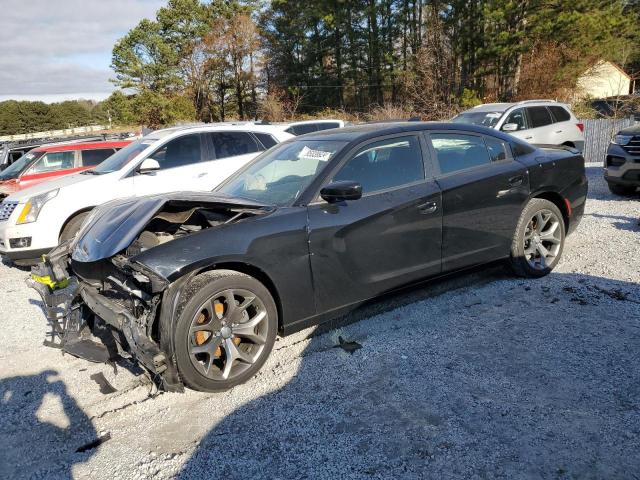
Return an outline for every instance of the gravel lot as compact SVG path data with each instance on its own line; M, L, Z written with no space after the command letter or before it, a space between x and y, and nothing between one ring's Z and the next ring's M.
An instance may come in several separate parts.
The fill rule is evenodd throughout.
M310 329L277 342L274 353L261 373L247 384L222 394L156 394L140 372L89 363L41 346L47 328L36 295L23 284L27 272L0 263L0 478L11 478L405 478L640 478L640 225L640 201L610 196L602 179L600 165L589 165L590 197L580 229L568 239L561 264L552 275L537 281L516 280L498 265L383 299L316 331ZM118 391L103 395L91 375L102 372ZM354 354L335 347L338 336L363 345ZM75 451L100 437L109 438L101 446L81 452Z

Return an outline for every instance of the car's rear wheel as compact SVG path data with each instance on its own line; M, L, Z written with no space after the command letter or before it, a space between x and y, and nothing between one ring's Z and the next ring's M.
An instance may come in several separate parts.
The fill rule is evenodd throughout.
M613 194L623 196L630 196L634 194L636 190L636 187L632 187L628 186L609 183L608 185L609 189Z
M264 363L272 350L277 331L277 309L273 298L266 287L253 277L230 270L217 270L200 275L194 279L187 289L179 307L175 333L175 348L177 367L186 386L200 391L221 391L245 382L257 373Z
M562 214L556 205L545 199L531 199L524 209L518 223L512 244L510 261L513 269L517 275L525 277L540 277L549 274L560 260L565 240L565 226Z

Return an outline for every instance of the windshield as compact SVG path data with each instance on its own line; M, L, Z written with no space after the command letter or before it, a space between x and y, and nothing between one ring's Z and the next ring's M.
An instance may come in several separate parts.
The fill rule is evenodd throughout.
M130 161L140 153L156 141L157 140L145 139L141 139L130 144L109 157L93 169L89 171L98 174L102 174L114 172L121 169Z
M291 204L324 168L329 162L347 143L338 141L306 140L300 140L290 143L285 143L274 147L261 156L218 188L215 192L234 197L242 197L265 204L280 206Z
M484 126L491 128L495 126L501 117L504 112L464 112L453 118L452 122L455 123L471 124L475 125Z
M18 178L23 171L30 165L32 161L42 156L43 152L30 152L21 156L21 157L0 173L0 181L6 180L10 180Z

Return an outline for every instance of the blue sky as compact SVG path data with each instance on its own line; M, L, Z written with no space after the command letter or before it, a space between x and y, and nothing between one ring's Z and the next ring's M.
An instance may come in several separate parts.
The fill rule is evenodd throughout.
M112 44L143 18L154 18L157 9L166 4L166 0L2 0L0 38L0 100L13 99L43 100L48 102L79 98L92 99L104 98L115 89L108 80L114 76L110 68Z

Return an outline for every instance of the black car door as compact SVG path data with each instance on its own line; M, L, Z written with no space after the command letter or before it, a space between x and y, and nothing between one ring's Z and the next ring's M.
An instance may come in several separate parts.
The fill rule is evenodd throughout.
M457 131L441 131L427 134L433 150L434 167L437 171L436 180L442 192L443 226L442 270L448 271L483 263L508 256L518 218L529 193L528 173L525 167L514 159L508 143L496 137Z
M404 134L369 142L354 149L330 175L326 182L342 180L358 181L362 186L364 195L360 199L331 205L319 199L308 206L309 238L310 257L318 308L326 311L366 299L417 279L439 273L441 260L441 206L440 191L430 172L426 174L423 154L428 148L419 134Z

